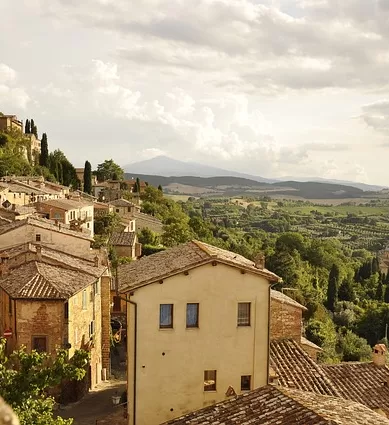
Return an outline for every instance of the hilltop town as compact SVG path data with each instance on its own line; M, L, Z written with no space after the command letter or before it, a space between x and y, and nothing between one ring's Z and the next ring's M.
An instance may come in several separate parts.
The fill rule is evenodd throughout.
M0 114L0 394L18 416L21 424L61 424L62 418L75 418L75 425L114 423L126 425L193 424L389 424L389 380L387 326L389 295L388 250L369 250L355 243L346 245L330 235L300 232L296 218L293 229L279 227L282 216L262 218L271 229L252 225L260 206L240 205L236 198L214 202L195 198L180 202L167 197L162 186L155 187L135 175L130 179L112 159L103 160L94 171L86 158L84 168L75 168L61 151L50 152L47 133L40 135L33 119L24 123L13 115ZM228 217L229 209L245 208L239 217ZM261 200L264 217L271 208L269 200ZM385 217L382 217L382 233L386 238ZM89 402L92 393L99 402Z

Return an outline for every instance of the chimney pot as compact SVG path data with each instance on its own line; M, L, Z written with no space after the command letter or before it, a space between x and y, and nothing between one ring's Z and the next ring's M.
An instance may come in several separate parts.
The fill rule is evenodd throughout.
M261 270L263 270L265 267L265 257L263 253L258 253L254 259L254 261L255 267Z

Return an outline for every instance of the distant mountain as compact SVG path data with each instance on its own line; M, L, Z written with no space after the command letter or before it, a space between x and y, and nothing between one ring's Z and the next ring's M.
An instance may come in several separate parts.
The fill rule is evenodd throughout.
M326 179L318 177L307 178L295 177L287 177L276 179L271 179L224 169L193 162L187 162L176 160L166 156L158 156L151 159L129 164L123 167L125 172L129 175L140 175L138 174L170 177L174 176L179 177L187 176L200 177L236 177L262 183L275 183L280 184L286 181L327 183L357 188L366 191L381 191L385 186L372 185L355 182L330 179Z
M131 174L140 174L166 176L184 176L207 177L212 177L227 176L244 178L258 182L271 183L275 182L278 180L264 178L259 176L255 176L243 173L223 169L194 162L186 162L173 159L166 156L158 156L151 159L142 161L127 165L123 167L125 172Z

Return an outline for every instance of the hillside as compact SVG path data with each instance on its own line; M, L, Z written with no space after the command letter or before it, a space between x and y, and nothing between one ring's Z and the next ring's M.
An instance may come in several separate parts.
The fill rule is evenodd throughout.
M133 163L124 166L124 171L132 175L140 174L164 176L173 176L182 177L186 176L203 177L219 177L228 176L246 179L257 182L264 183L275 183L283 185L283 181L311 182L326 183L338 185L355 187L364 191L380 191L384 186L372 185L361 183L348 181L327 179L316 177L305 178L299 177L271 178L265 178L260 176L248 174L193 162L189 162L181 161L164 156L158 156L151 159Z
M380 197L379 193L367 192L357 188L345 185L313 182L293 182L293 181L273 183L263 183L245 178L229 176L209 177L182 176L176 177L168 177L152 175L126 173L126 178L137 177L145 181L154 186L161 185L166 193L177 194L181 194L191 196L208 196L212 195L229 196L247 195L256 196L268 196L276 198L285 197L293 197L307 199L350 199Z

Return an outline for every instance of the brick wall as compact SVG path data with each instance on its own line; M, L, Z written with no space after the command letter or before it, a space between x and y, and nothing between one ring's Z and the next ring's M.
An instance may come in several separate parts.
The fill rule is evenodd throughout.
M302 312L301 308L282 302L278 300L272 299L271 302L271 312L270 335L270 339L287 338L292 338L299 342L300 342L302 331Z
M101 341L102 339L102 367L107 369L107 377L111 376L110 375L110 328L111 330L110 321L111 320L110 313L110 292L111 280L110 276L102 276L101 281L101 300L102 334Z

